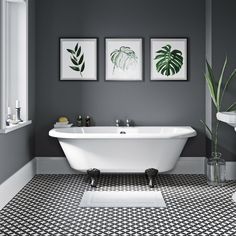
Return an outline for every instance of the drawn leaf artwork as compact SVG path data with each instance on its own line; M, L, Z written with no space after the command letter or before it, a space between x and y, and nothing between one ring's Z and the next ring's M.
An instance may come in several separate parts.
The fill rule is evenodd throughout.
M81 46L80 46L77 52L76 56L78 57L80 55L81 51Z
M183 63L183 58L182 53L180 50L174 49L176 50L171 50L172 46L168 44L164 46L163 46L161 50L156 51L157 54L154 60L156 60L156 68L157 72L161 73L162 75L166 75L167 77L178 73L182 67Z
M80 65L83 61L84 57L84 55L83 53L79 60L78 64Z
M81 67L81 72L83 72L85 68L85 63L84 61Z
M78 43L77 43L74 50L76 52L78 48Z
M138 58L133 50L129 47L121 46L120 48L115 50L110 54L110 58L113 64L113 73L114 73L116 68L118 68L123 71L125 71L129 70L129 68L137 63Z
M70 68L76 71L80 71L80 69L76 66L70 66Z
M78 43L77 42L74 48L74 50L70 49L67 49L67 50L71 55L70 54L70 59L73 65L68 67L72 68L71 69L80 73L81 77L83 77L82 71L83 72L85 69L85 63L84 54L82 54L82 50L81 45L80 47Z
M71 58L71 60L74 65L78 65L77 61L75 60L77 59Z
M73 50L69 49L67 49L68 52L73 54L75 52Z

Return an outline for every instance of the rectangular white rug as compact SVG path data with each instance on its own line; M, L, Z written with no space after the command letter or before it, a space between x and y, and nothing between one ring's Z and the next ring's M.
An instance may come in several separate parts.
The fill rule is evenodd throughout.
M86 191L83 195L82 199L80 203L80 207L166 207L166 205L163 197L161 191Z

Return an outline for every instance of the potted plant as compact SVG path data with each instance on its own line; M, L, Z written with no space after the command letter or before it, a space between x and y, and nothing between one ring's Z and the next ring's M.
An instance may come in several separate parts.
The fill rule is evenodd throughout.
M205 79L207 83L211 98L215 107L215 119L213 123L213 127L211 128L203 121L201 121L210 135L212 145L211 149L212 153L211 157L207 161L207 174L208 184L216 186L224 184L225 180L225 161L222 156L218 149L218 133L220 122L216 118L216 113L221 111L224 94L233 78L235 78L236 72L235 68L228 78L224 79L224 74L227 63L227 57L226 57L220 76L218 80L215 79L212 68L206 61L207 69L205 75ZM233 102L225 111L232 111L236 110L236 102Z

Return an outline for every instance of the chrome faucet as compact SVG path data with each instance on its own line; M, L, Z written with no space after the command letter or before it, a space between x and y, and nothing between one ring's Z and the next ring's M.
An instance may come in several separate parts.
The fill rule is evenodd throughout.
M134 126L134 124L132 120L127 119L126 121L126 125L125 126L127 127ZM116 120L115 121L116 128L117 127L123 126L123 122L121 120L118 119Z
M120 126L120 120L117 119L115 122L117 123L115 124L117 128L118 127Z
M130 127L131 126L131 122L128 118L126 121L126 127Z

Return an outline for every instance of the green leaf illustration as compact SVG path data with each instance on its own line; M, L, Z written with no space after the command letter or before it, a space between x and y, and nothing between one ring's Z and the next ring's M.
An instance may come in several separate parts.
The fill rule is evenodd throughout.
M85 63L84 61L81 67L81 73L84 71L85 67Z
M73 55L71 55L72 58L76 61L77 61L77 58Z
M66 49L71 55L70 54L70 59L73 65L71 66L69 66L72 70L77 71L79 72L81 77L83 77L83 75L82 73L85 69L85 60L84 55L83 53L80 57L82 49L80 45L79 47L79 43L76 43L75 48L74 46L74 50L70 49Z
M68 52L74 54L75 52L73 50L69 49L67 49Z
M76 57L80 57L79 56L81 52L81 46L80 46L77 52Z
M183 63L183 58L182 53L181 51L176 49L171 51L171 45L167 44L168 45L163 46L161 50L159 50L156 52L157 54L154 60L157 60L156 64L156 68L157 72L159 72L163 75L170 76L178 73L182 67Z
M76 52L78 48L78 42L75 47L74 52Z
M79 67L73 66L69 66L70 68L76 71L80 71Z
M120 48L115 50L110 54L110 58L114 66L113 67L113 73L114 73L116 68L118 68L123 71L125 71L129 70L131 66L135 65L137 62L138 58L133 50L129 47L121 46Z
M74 65L78 65L77 59L76 61L75 59L71 57L71 60Z
M82 54L81 58L79 60L79 64L80 66L83 61L84 59L84 54Z

